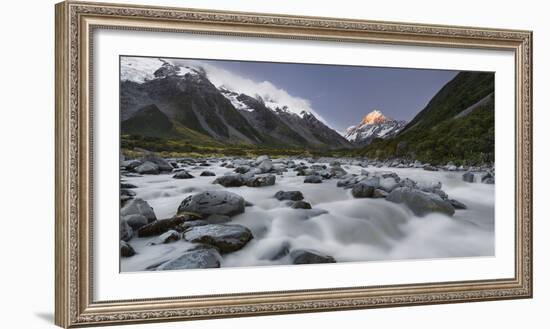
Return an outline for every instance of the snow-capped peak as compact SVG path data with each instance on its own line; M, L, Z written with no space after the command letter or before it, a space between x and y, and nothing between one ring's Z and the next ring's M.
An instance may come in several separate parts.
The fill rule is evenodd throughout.
M198 75L202 69L188 65L179 65L167 59L150 57L127 57L125 56L120 58L120 77L121 81L131 81L141 83L157 78L161 78L169 75L184 76L187 74Z
M402 128L406 125L406 121L399 121L387 118L383 115L381 111L375 110L364 116L359 124L348 127L343 134L344 137L351 142L356 144L363 145L369 144L374 138L388 138L394 136L401 131Z
M368 124L381 123L387 121L387 119L381 112L377 110L374 110L365 116L364 116L361 122L362 125Z

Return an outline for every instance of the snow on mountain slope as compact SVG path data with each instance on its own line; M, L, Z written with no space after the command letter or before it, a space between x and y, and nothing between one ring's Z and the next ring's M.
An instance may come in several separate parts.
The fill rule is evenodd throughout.
M374 110L364 117L359 124L347 128L343 135L349 141L356 145L367 145L375 138L388 138L394 136L406 125L406 121L399 121L387 118L379 110Z
M220 90L225 97L230 100L237 109L249 111L252 110L240 102L236 98L240 93L245 94L260 100L264 103L266 107L274 111L280 110L298 115L299 117L303 118L303 113L308 113L312 114L324 124L328 125L327 121L313 109L309 100L291 95L285 90L276 86L268 81L257 82L239 75L233 72L224 69L209 62L193 60L145 57L121 57L121 81L133 81L139 83L156 78L154 73L166 63L178 69L177 75L183 76L188 73L195 74L202 71L205 73L209 81Z

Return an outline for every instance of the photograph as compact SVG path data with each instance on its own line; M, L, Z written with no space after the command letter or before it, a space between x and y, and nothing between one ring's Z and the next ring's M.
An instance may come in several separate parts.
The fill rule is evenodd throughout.
M261 266L280 266L356 262L379 262L495 256L495 72L299 63L288 63L143 56L119 55L120 181L120 272L159 271Z

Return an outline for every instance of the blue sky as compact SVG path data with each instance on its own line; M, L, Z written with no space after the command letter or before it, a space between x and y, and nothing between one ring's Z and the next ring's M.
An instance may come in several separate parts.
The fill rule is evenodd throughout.
M449 82L459 71L369 67L332 65L298 64L233 61L201 61L257 82L268 81L277 87L283 89L292 96L308 100L314 110L318 113L335 129L342 130L353 124L357 124L363 116L375 109L379 110L388 117L400 120L411 120L447 82Z

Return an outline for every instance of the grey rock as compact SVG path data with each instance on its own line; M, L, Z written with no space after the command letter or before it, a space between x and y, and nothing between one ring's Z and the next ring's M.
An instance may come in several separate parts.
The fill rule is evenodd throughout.
M153 163L157 165L159 171L164 172L171 172L173 169L172 165L167 161L163 158L159 157L152 153L147 153L143 158L146 164L148 162Z
M320 253L317 251L305 249L297 249L290 252L290 256L293 264L309 264L332 263L337 263L333 257Z
M120 184L120 188L123 189L130 189L137 188L137 186L133 184L122 182Z
M436 167L429 165L427 165L422 168L426 171L436 171L440 170Z
M195 216L188 214L179 216L173 218L165 219L158 220L146 225L139 228L137 233L139 237L147 237L159 235L173 229L177 229L181 225L189 221L197 221L200 217Z
M399 182L399 186L408 188L415 189L417 188L417 183L414 181L408 178L405 178Z
M379 189L375 189L372 195L372 198L386 198L388 196L388 192L384 191L386 190Z
M173 178L178 179L190 179L195 177L188 172L184 170L180 170L182 171L178 171L174 176L173 174Z
M494 175L493 175L489 172L488 172L484 174L481 179L481 182L487 184L495 184L495 182Z
M122 161L121 163L121 167L123 167L128 170L133 170L137 167L141 165L142 163L141 161L133 159L134 160L130 160Z
M245 179L239 174L234 174L230 175L224 175L217 178L213 181L213 184L217 184L221 185L225 187L239 187L245 184Z
M214 214L209 216L205 219L206 224L207 223L210 224L219 224L226 223L230 221L231 221L231 217L224 215Z
M201 172L200 176L216 176L216 174L214 172L210 171L204 171L202 172Z
M396 203L402 203L412 210L415 215L420 216L424 216L433 212L440 212L452 216L455 211L453 206L436 194L425 192L415 189L405 187L401 187L393 190L386 198L386 200Z
M261 170L262 173L266 173L270 171L273 167L273 164L271 160L269 159L265 159L256 167Z
M266 155L262 155L256 158L258 159L255 160L255 164L258 165L262 163L263 161L271 159Z
M241 196L231 192L225 191L219 191L207 191L189 196L183 200L178 208L178 213L183 213L188 212L198 214L206 217L215 214L231 216L239 214L244 212L245 202Z
M347 189L351 188L361 180L368 178L365 176L357 176L350 175L343 177L337 181L337 187L342 187L345 189Z
M157 245L164 244L180 240L181 238L181 233L180 233L175 230L170 230L157 237L148 243L148 245Z
M266 176L258 176L250 178L246 181L246 185L250 187L261 187L274 185L276 180L276 176L274 175L268 175Z
M467 209L467 206L465 204L454 199L449 199L448 202L456 209Z
M287 241L284 241L278 248L270 251L259 258L261 259L265 259L269 260L274 261L278 260L284 257L290 253L291 244Z
M187 221L180 225L176 227L176 230L180 232L184 232L188 230L193 227L206 225L211 224L211 223L205 220L195 220L193 221Z
M462 175L463 182L464 181L469 183L473 183L475 180L475 176L474 174L470 172L467 172Z
M198 249L190 250L185 252L180 256L172 260L162 264L155 269L157 270L171 270L192 269L219 268L220 266L220 261L221 257L217 251L213 248L196 248Z
M299 191L279 191L275 194L275 198L281 201L286 200L299 201L304 199L303 194Z
M121 240L119 245L120 249L120 256L123 257L129 257L133 256L136 253L132 246L130 244L123 240Z
M304 183L311 183L315 184L322 183L322 178L320 176L310 175L311 176L307 176L304 180Z
M132 214L128 215L123 217L123 218L133 230L137 230L143 226L147 225L149 222L147 218L141 214Z
M127 216L135 214L140 214L147 218L149 224L157 219L153 209L147 202L140 198L136 198L127 202L121 209L120 212L121 216Z
M137 173L142 174L159 174L160 172L159 166L154 163L148 161L140 165L134 169Z
M307 202L303 201L295 201L291 204L291 208L296 209L312 209L311 204Z
M251 167L247 165L242 165L244 166L240 166L235 169L234 172L241 174L244 174L250 171Z
M216 247L222 253L227 253L237 251L246 245L253 237L251 231L247 228L241 225L215 224L210 224L208 225L194 227L184 233L184 238L188 241L196 243L202 243Z
M128 241L132 239L133 235L133 230L129 225L126 220L122 219L120 219L119 226L119 233L120 239L124 241Z
M373 197L374 192L376 188L373 186L361 182L356 184L355 184L352 189L352 195L356 198L369 198Z

